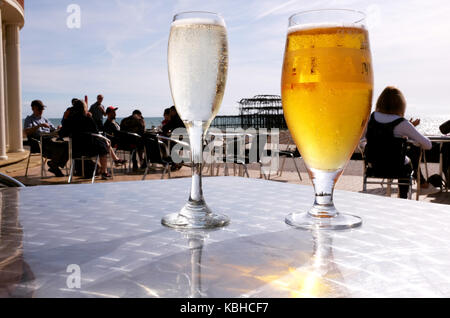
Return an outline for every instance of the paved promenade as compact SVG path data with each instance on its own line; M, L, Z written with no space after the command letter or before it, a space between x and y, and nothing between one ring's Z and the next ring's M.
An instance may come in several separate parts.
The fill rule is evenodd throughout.
M0 167L0 171L16 178L27 186L40 185L48 185L67 184L67 177L56 178L51 173L47 173L48 177L41 179L40 174L40 159L38 155L31 158L28 177L24 177L26 165L26 160L14 163L7 166ZM362 192L362 176L363 170L362 161L356 160L351 160L347 166L343 174L336 185L336 189L358 192ZM296 159L301 171L302 181L300 181L292 160L287 158L284 169L280 177L273 173L270 179L276 182L283 182L312 185L302 159ZM123 168L115 169L114 179L106 181L97 179L96 182L117 182L124 181L141 180L144 172L143 170L132 172ZM421 201L444 204L450 204L450 192L439 192L439 193L419 196ZM190 177L191 171L189 167L183 167L179 170L171 173L172 178ZM375 195L386 195L386 189L378 185L368 185L368 193ZM162 170L158 164L155 169L151 169L146 179L160 179ZM251 178L260 178L259 165L253 164L249 166L249 173ZM430 175L438 172L439 166L435 163L428 163L429 175ZM73 183L89 183L91 180L75 177ZM391 197L397 197L397 188L393 185L392 190ZM222 164L219 168L219 175L224 175L224 169ZM204 176L211 176L207 166L204 172ZM413 185L413 197L415 200L416 190L416 184ZM233 175L233 166L229 164L229 174ZM218 172L215 168L214 175Z

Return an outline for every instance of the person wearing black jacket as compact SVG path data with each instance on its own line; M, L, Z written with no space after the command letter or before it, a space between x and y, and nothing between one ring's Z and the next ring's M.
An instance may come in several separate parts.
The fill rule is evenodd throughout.
M109 152L117 166L126 162L118 158L112 149L109 141L105 138L92 136L92 134L98 134L99 132L96 124L92 117L88 115L86 103L80 100L76 100L67 117L63 122L63 124L59 132L61 138L69 136L72 137L72 147L74 156L84 155L89 156L94 156L99 155L100 161L100 171L103 180L112 177L107 171L107 156Z
M448 184L450 177L450 142L449 144L448 142L443 144L442 149L443 162L442 163L443 170L446 180L447 184ZM438 127L440 128L441 133L445 135L450 134L450 119Z
M183 122L179 116L175 107L176 106L172 106L171 108L170 106L170 119L167 124L166 124L162 127L162 131L163 135L168 136L177 128L185 128L185 126Z

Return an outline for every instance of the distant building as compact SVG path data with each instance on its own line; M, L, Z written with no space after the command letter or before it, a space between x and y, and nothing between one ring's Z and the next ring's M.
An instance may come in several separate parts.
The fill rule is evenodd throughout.
M257 95L251 98L244 98L239 101L239 115L229 116L216 116L211 125L213 127L221 129L232 128L256 128L254 129L264 128L273 129L271 128L286 129L287 127L283 113L282 101L280 95Z
M20 68L20 40L19 31L24 25L24 0L0 0L0 19L1 23L0 36L0 57L2 57L2 63L0 63L0 160L8 159L7 152L23 152L22 119L21 85Z

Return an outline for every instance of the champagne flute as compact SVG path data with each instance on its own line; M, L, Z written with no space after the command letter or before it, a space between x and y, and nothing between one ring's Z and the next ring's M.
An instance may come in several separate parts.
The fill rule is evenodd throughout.
M223 18L216 13L197 11L193 12L184 12L175 15L171 26L168 50L168 64L171 93L178 113L186 126L190 141L192 169L192 176L189 200L179 212L167 215L162 220L162 224L174 228L197 229L213 228L227 225L230 221L227 216L212 213L204 200L202 188L203 143L206 132L219 110L223 97L227 75L228 61L228 48L226 27Z
M367 123L371 108L373 81L368 33L364 26L365 15L357 11L341 9L326 9L301 12L290 17L284 59L281 88L284 113L289 130L305 162L314 187L315 199L313 207L308 211L295 211L287 216L286 223L295 227L307 229L345 229L359 226L363 223L359 217L340 213L336 210L333 201L334 186L360 139Z

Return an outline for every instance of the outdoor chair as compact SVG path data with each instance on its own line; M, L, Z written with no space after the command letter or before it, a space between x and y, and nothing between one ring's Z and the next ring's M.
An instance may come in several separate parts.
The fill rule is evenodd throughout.
M158 135L149 134L144 137L145 147L145 154L146 168L142 180L145 180L149 170L152 165L159 164L163 166L163 170L161 176L162 180L167 173L169 179L171 177L171 165L174 163L170 156L171 148L171 144L176 143L180 144L184 147L189 148L189 143L169 137Z
M284 169L286 158L291 158L293 162L299 177L300 181L302 181L302 178L296 160L296 158L301 158L301 156L291 137L289 139L289 143L286 148L285 150L278 150L279 156L281 159L282 157L282 161L277 173L278 176L281 177Z
M409 185L408 199L412 199L412 190L413 180L412 173L408 176L402 175L401 172L405 165L404 163L406 151L406 138L392 138L391 142L386 145L385 149L370 149L369 145L365 145L364 150L360 153L362 153L364 165L363 168L363 192L367 192L367 184L380 184L382 188L387 184L387 195L390 196L392 185ZM420 191L420 186L418 186L418 191ZM400 181L392 181L395 179ZM377 181L372 180L377 178Z
M223 157L223 161L217 163L217 175L218 173L220 164L224 164L224 171L225 175L228 175L228 169L227 164L239 165L239 169L243 168L243 176L245 175L249 178L248 165L256 162L259 166L260 174L260 178L270 179L271 170L267 173L263 172L264 163L262 160L265 151L267 156L273 156L271 155L279 150L275 149L266 149L267 145L271 146L271 142L268 142L268 137L274 135L270 133L257 133L255 134L247 133L241 135L226 139L224 148L226 152ZM247 144L248 142L250 145L249 149L242 146Z
M34 156L39 155L41 159L41 177L43 178L46 173L45 170L45 165L48 159L43 156L42 147L42 138L41 136L40 140L33 138L29 137L25 144L29 146L30 148L28 157L27 162L25 177L28 177L28 172L30 160L32 156Z
M143 137L136 133L129 132L123 131L118 131L114 136L106 135L110 140L114 140L116 143L116 154L119 155L119 153L128 154L128 164L129 162L128 169L131 170L132 168L132 162L136 160L137 163L138 150L144 145ZM145 153L145 148L144 151ZM125 159L127 158L122 158Z
M11 177L2 173L0 173L0 188L3 187L24 187L26 186L14 178Z
M446 167L446 168L443 172L446 182L446 189L448 192L448 186L450 182L450 144L448 143L446 144L444 144L441 148L441 154L443 163L442 164L443 168Z
M29 176L28 175L29 164L30 162L31 156L38 155L40 156L41 160L41 178L42 178L47 175L46 172L45 166L48 160L48 159L43 148L44 143L43 142L44 138L49 138L57 136L55 133L49 133L45 134L41 134L40 139L33 138L29 137L25 144L29 146L30 147L30 151L29 155L27 159L27 164L26 168L25 177ZM68 166L66 164L66 172L67 176L69 174L68 170Z
M81 160L81 165L82 177L84 177L85 169L85 160L89 160L95 158L95 164L93 170L91 179L91 183L94 183L100 156L98 155L91 155L85 152L84 151L82 145L87 139L85 138L99 138L109 140L102 135L94 133L84 133L76 135L69 137L69 153L70 171L68 181L70 184L73 178L75 164L76 160Z
M216 175L219 174L220 165L223 165L224 169L224 175L228 176L229 174L228 164L232 164L233 166L234 175L236 175L236 164L239 164L239 175L241 175L241 167L244 168L243 174L249 175L245 162L245 154L237 154L237 151L245 147L251 135L243 133L220 133L210 132L211 139L208 142L209 149L208 157L204 165L207 174L208 172L212 177L214 174L214 169L216 169ZM245 165L241 165L243 161Z

